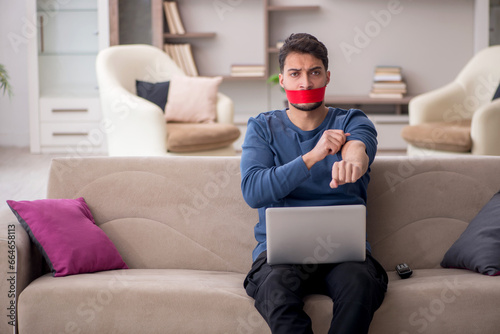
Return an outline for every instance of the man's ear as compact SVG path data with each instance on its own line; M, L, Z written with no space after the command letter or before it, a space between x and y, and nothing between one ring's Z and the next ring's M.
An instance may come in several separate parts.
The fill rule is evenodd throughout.
M327 71L326 75L327 73L327 81L326 85L328 85L330 82L330 71Z
M283 80L283 76L282 73L279 73L279 83L282 88L284 88Z

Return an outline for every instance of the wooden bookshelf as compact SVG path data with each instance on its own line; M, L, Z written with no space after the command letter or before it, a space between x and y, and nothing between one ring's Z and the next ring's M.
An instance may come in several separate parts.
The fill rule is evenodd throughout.
M174 33L166 32L166 27L164 23L166 22L165 15L164 0L151 0L152 33L152 44L164 51L165 44L171 44L183 42L191 44L191 40L212 38L216 37L216 32L195 32L187 31L184 33ZM181 1L177 1L177 3L181 3Z
M319 6L273 6L269 6L268 4L267 9L269 11L302 11L317 10L321 7Z
M263 76L239 76L223 75L224 80L233 81L248 81L265 80L270 76L269 65L269 56L278 54L279 49L274 46L270 46L269 35L270 35L269 20L270 13L279 13L309 11L319 10L321 6L315 5L270 5L270 0L263 0L264 18L265 23L263 41L265 46L264 50L265 68L265 72ZM157 47L163 50L165 42L177 42L181 40L208 38L214 38L217 34L213 32L187 32L184 34L173 34L165 32L164 21L165 23L163 4L164 0L151 0L152 20L152 44ZM177 2L182 4L182 1Z
M268 57L277 55L279 53L279 49L271 43L269 36L270 36L270 14L275 13L298 12L319 10L321 6L315 5L270 5L270 0L264 0L264 7L265 37L264 36L265 49L266 69L265 78L268 78L270 76L269 65L270 61ZM274 44L277 42L273 40ZM286 36L283 36L284 39Z
M232 81L259 81L267 78L263 76L238 76L224 75L223 78L223 80Z
M216 36L216 32L188 32L184 34L178 34L164 33L163 35L164 39L187 39L208 38L212 38Z
M263 76L241 76L236 77L228 75L223 76L224 80L237 81L245 81L264 80L268 78L270 74L269 67L269 56L278 54L279 49L274 46L270 46L269 35L270 35L269 22L269 17L270 13L310 11L319 10L321 6L315 5L308 5L278 6L269 4L270 0L264 0L263 5L265 13L264 22L265 22L264 33L264 49L265 53L264 57L266 70ZM214 38L217 34L213 32L187 32L184 34L173 34L165 32L164 21L165 23L163 4L164 0L151 0L152 20L152 44L157 47L163 50L165 42L175 42L181 40L207 38Z
M405 96L401 99L373 98L366 95L326 95L325 98L325 104L334 106L337 105L351 105L354 107L358 107L362 105L389 105L394 106L396 115L401 115L402 106L407 106L409 102L414 96Z

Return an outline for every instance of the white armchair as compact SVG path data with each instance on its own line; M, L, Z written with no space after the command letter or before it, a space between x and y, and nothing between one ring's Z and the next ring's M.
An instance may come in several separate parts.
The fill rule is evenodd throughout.
M500 46L492 46L477 53L466 65L458 75L454 81L442 87L418 96L412 99L409 104L409 126L403 129L402 136L409 143L408 150L408 155L418 155L443 153L485 155L500 155L500 99L491 100L500 82Z
M120 45L110 47L101 51L97 56L96 67L102 110L107 135L108 151L109 156L158 156L171 154L188 155L234 155L235 151L231 143L222 142L223 147L215 147L210 144L208 149L181 153L167 151L167 127L163 111L155 104L136 95L136 80L151 82L169 81L174 75L185 75L182 71L166 53L155 47L148 45ZM217 113L216 122L230 125L237 130L231 130L233 135L236 131L239 137L239 130L233 125L234 107L232 100L223 94L218 92L217 99Z

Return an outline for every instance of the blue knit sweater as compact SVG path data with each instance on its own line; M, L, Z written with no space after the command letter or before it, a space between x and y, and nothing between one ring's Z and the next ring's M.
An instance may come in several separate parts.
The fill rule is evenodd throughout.
M292 123L284 110L277 110L259 114L256 118L249 118L246 135L242 149L241 166L242 181L241 186L244 199L253 208L258 208L259 220L254 229L255 237L258 243L252 254L254 260L267 248L265 210L269 207L298 206L315 206L361 204L366 205L367 189L370 168L357 182L340 186L335 189L330 188L332 163L342 159L341 152L328 156L308 170L301 156L313 149L326 129L340 129L349 134L347 140L361 140L365 145L370 165L375 157L377 146L376 131L373 124L362 111L355 109L346 110L337 108L329 108L328 113L320 126L310 131L303 131Z

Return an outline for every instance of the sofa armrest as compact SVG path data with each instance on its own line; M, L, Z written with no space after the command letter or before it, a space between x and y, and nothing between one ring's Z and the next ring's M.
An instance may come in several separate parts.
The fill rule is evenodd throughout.
M20 224L16 220L13 214L11 219L2 214L0 225L0 306L3 311L0 323L0 332L3 333L13 332L13 325L17 319L16 312L11 306L17 307L17 300L22 291L35 279L42 275L43 262L40 254L31 242L29 236Z
M430 122L436 122L455 121L456 117L455 116L450 114L454 105L463 103L463 100L466 93L463 87L455 82L449 84L442 87L417 96L410 101L409 106L409 125L415 125ZM452 119L447 119L447 118L455 117Z
M493 155L500 156L500 133L498 130L500 126L500 99L497 99L487 104L478 109L473 115L471 125L472 150L472 154L477 155Z
M101 92L101 101L104 119L107 130L109 156L151 156L166 155L166 122L163 114L161 108L154 104L129 92L121 86L114 86L113 88Z
M234 104L232 100L228 97L222 93L218 93L217 98L217 121L218 123L229 124L233 124L234 122Z

